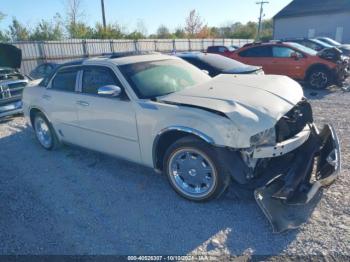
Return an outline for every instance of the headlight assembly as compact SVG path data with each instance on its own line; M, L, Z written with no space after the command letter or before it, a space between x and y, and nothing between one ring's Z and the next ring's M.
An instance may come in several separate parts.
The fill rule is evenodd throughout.
M270 145L275 145L276 143L276 135L275 128L271 128L266 130L251 137L250 140L251 146L255 146Z

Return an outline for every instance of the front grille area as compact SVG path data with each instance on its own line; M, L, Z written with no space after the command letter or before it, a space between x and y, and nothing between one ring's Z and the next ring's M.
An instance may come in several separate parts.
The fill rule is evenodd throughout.
M293 137L304 129L306 125L313 122L313 114L311 106L306 100L302 100L291 110L284 116L280 119L276 125L276 137L278 143L289 139Z
M20 81L1 83L0 81L0 105L5 105L14 101L21 100L24 87L27 85L27 81L23 80L24 81Z

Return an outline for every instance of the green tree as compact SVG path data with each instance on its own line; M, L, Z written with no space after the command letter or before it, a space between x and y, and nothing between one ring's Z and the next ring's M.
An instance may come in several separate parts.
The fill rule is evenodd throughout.
M98 23L95 26L93 38L100 39L120 39L125 37L125 35L121 26L116 23L114 24L108 24L105 29L102 24Z
M181 38L179 39L186 38L186 33L184 29L180 27L179 27L177 28L176 29L174 35L175 38Z
M142 33L135 30L135 31L132 32L126 35L127 40L128 39L132 39L135 40L142 39L146 38L146 36L142 34Z
M4 13L0 12L0 23L6 16Z
M61 40L63 37L63 29L60 23L56 21L55 23L44 20L42 20L36 27L30 37L31 40L45 41L50 40Z
M272 39L273 37L273 20L271 19L266 19L268 20L263 20L262 24L261 39L263 41L267 41Z
M9 36L12 41L22 41L29 40L30 36L30 31L15 18L14 17L11 24L9 27L9 33L8 31Z
M157 28L157 32L156 37L160 39L167 39L172 38L172 36L168 28L164 25L160 25L158 29Z
M6 42L10 40L6 33L0 30L0 42ZM4 13L0 12L0 24L1 22L6 16Z
M67 27L70 38L75 39L86 39L93 38L94 34L94 29L82 22L77 22L79 23L72 23Z

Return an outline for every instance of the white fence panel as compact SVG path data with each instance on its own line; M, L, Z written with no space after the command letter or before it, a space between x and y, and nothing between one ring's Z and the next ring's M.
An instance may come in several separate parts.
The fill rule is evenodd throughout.
M174 49L178 52L187 51L205 51L208 46L217 45L234 45L241 46L254 40L236 39L152 39L130 40L104 40L90 39L88 40L72 39L71 40L57 41L29 41L12 43L21 49L23 60L21 69L23 73L27 74L38 65L46 61L51 62L62 63L82 58L98 56L105 54L116 52L152 51L168 53L172 52Z

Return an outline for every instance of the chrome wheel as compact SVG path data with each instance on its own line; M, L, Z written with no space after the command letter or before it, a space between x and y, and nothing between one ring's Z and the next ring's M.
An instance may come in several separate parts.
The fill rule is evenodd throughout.
M328 83L328 78L327 73L319 71L321 72L316 72L312 73L311 77L310 78L310 83L312 87L316 88L321 89L326 87Z
M36 136L40 143L44 148L48 149L53 146L52 145L53 140L52 136L51 131L45 119L44 120L41 116L37 116L35 119L34 123Z
M171 181L177 190L178 190L185 195L195 199L200 198L206 197L212 193L215 189L217 184L217 172L211 160L203 153L197 150L190 148L186 148L175 151L170 157L168 164L168 172L169 172Z

